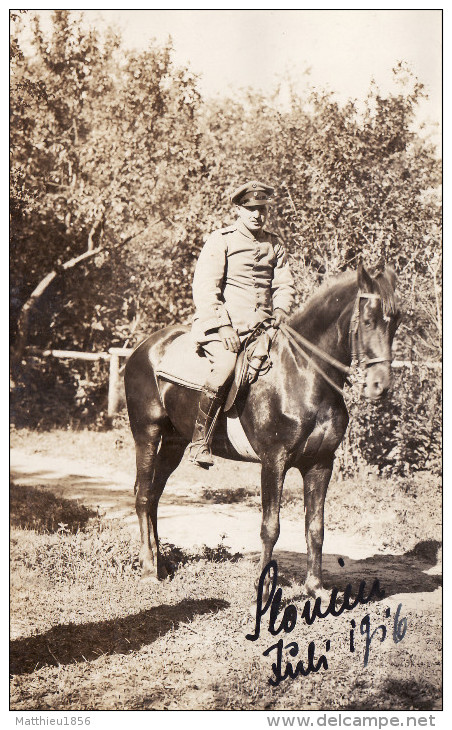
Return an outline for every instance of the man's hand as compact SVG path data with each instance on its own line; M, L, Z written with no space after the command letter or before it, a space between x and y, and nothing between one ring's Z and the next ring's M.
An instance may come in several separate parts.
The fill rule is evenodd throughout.
M238 353L240 349L241 345L239 337L237 333L234 328L230 325L227 325L219 327L218 331L220 338L225 348L233 352Z
M287 320L287 315L285 311L279 308L276 308L273 313L275 321L275 327L277 327L281 324L285 323Z

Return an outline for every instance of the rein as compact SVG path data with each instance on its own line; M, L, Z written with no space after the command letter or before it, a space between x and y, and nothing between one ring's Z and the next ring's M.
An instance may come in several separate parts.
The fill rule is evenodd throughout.
M279 326L280 329L298 353L302 355L308 366L311 366L315 370L341 395L343 395L343 391L323 370L300 346L297 341L298 338L303 342L304 346L313 350L314 346L297 332L287 325L281 323ZM326 360L330 361L330 356L326 353L316 347L316 354ZM349 373L351 369L335 360L343 371Z
M301 354L308 366L310 366L322 376L326 382L338 392L342 397L343 391L302 348L300 344L312 353L347 375L351 374L351 367L347 366L316 346L287 324L281 323L279 328L299 354ZM356 359L359 364L363 363L365 367L379 363L386 362L390 362L392 358L377 358L369 359L362 353L359 322L360 316L360 303L361 299L382 299L379 294L359 291L357 295L350 324L349 336L351 345L352 361Z

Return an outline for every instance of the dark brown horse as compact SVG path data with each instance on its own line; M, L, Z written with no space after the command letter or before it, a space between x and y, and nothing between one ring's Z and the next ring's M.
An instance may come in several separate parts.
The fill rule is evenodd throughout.
M303 348L311 359L303 357L298 346L280 330L270 351L273 365L265 376L261 377L238 399L237 408L242 426L261 464L262 525L261 530L262 549L260 571L270 559L280 531L279 516L283 481L289 468L298 467L304 482L305 527L307 546L307 575L305 585L308 596L322 593L322 550L324 530L324 502L333 467L334 454L344 436L348 421L348 414L341 392L345 379L345 373L331 362L333 357L348 367L356 354L365 368L365 396L375 399L383 395L390 385L391 346L397 324L397 314L394 294L395 276L390 269L372 278L361 265L356 274L345 274L320 290L308 303L304 310L293 315L289 322L291 328L325 353L325 357ZM137 473L135 486L136 506L141 535L140 561L143 567L143 578L161 579L167 576L159 553L157 522L158 503L168 478L179 464L193 431L199 393L169 382L165 383L160 396L154 372L168 345L188 328L173 326L155 333L138 346L129 359L125 371L125 386L130 423L136 446ZM214 454L233 459L241 459L230 443L226 431L226 419L223 414L218 421L212 448Z

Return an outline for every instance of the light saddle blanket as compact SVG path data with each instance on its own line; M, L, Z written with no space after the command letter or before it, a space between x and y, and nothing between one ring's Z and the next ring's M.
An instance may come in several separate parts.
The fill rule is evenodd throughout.
M196 343L190 333L185 333L176 338L167 349L155 372L159 378L181 385L188 388L201 391L210 372L210 364L207 357L198 355ZM227 435L234 449L244 458L258 462L259 460L244 431L235 406L232 406L225 415L227 420Z

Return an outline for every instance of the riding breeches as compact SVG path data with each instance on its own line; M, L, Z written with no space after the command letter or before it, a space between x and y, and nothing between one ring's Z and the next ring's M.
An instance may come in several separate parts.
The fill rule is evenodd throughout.
M205 386L213 391L219 390L227 381L233 375L238 354L226 349L221 341L215 340L201 345L210 363L211 367L210 373L206 382Z

